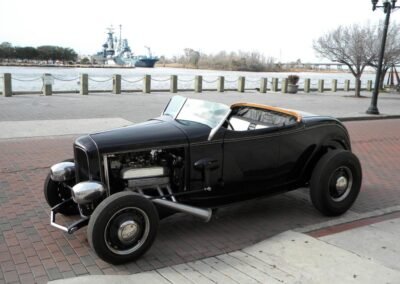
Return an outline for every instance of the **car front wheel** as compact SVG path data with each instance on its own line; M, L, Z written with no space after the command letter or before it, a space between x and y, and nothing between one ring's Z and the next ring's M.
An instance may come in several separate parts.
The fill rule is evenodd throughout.
M146 252L152 244L155 238L158 227L158 216L157 211L152 202L141 196L130 192L120 192L110 196L101 202L96 208L90 218L88 226L87 235L89 243L101 259L113 264L120 264L135 260Z
M362 171L360 163L357 157L352 152L344 150L333 150L324 155L317 164L313 172L310 183L310 194L313 205L323 214L329 216L336 216L345 213L352 205L356 199L360 190L362 179Z

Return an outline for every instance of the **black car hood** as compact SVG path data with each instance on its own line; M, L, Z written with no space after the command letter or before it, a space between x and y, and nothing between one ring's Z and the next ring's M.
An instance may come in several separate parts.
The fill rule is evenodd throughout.
M143 149L146 148L176 146L186 146L188 143L188 138L184 131L172 121L167 121L159 119L153 119L148 121L130 126L88 135L95 142L100 153L109 153L120 152Z

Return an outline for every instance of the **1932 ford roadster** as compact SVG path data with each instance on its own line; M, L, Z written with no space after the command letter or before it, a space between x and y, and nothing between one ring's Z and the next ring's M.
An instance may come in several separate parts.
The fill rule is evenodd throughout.
M160 117L135 125L80 137L74 142L74 159L53 165L44 185L44 193L51 210L51 225L71 234L87 224L87 237L90 245L103 260L116 264L130 261L142 256L155 240L159 219L177 212L185 212L209 222L214 208L235 202L269 195L309 186L312 203L323 214L332 216L341 214L350 208L359 193L362 177L361 167L358 159L352 152L348 133L344 125L334 118L317 116L311 114L251 103L238 103L229 107L223 104L175 96L170 101ZM56 223L56 217L59 213L67 215L80 215L77 221L67 226Z

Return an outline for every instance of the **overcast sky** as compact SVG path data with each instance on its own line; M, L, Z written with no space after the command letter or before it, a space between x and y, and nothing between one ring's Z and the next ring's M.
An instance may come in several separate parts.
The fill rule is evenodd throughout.
M0 42L8 41L17 46L57 45L72 48L81 54L92 54L100 50L106 39L106 28L112 24L115 28L121 23L123 38L127 38L132 49L137 55L145 52L144 46L150 46L154 54L170 56L182 54L184 48L188 47L207 53L214 53L222 50L231 51L257 51L284 62L300 59L304 62L319 61L312 49L312 41L324 33L341 25L370 22L375 23L384 17L383 11L379 10L372 12L370 0L194 0L120 0L105 1L71 0L66 1L52 0L0 0ZM399 18L400 12L393 14L392 20Z

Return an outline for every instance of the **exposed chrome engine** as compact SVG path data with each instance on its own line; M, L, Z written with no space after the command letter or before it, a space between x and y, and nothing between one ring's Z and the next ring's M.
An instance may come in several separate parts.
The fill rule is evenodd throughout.
M203 209L179 203L176 199L173 194L184 190L184 174L185 169L184 156L184 148L179 149L162 149L127 153L110 156L108 156L110 173L110 187L115 193L115 188L119 188L119 191L124 190L134 191L148 198L152 198L152 202L162 207L166 207L172 210L189 214L201 219L206 222L210 220L212 213L211 209Z
M158 196L171 195L173 191L180 190L183 188L184 162L184 149L170 149L168 150L154 149L152 150L119 154L109 157L110 180L111 188L121 190L128 190L135 191L148 196Z

